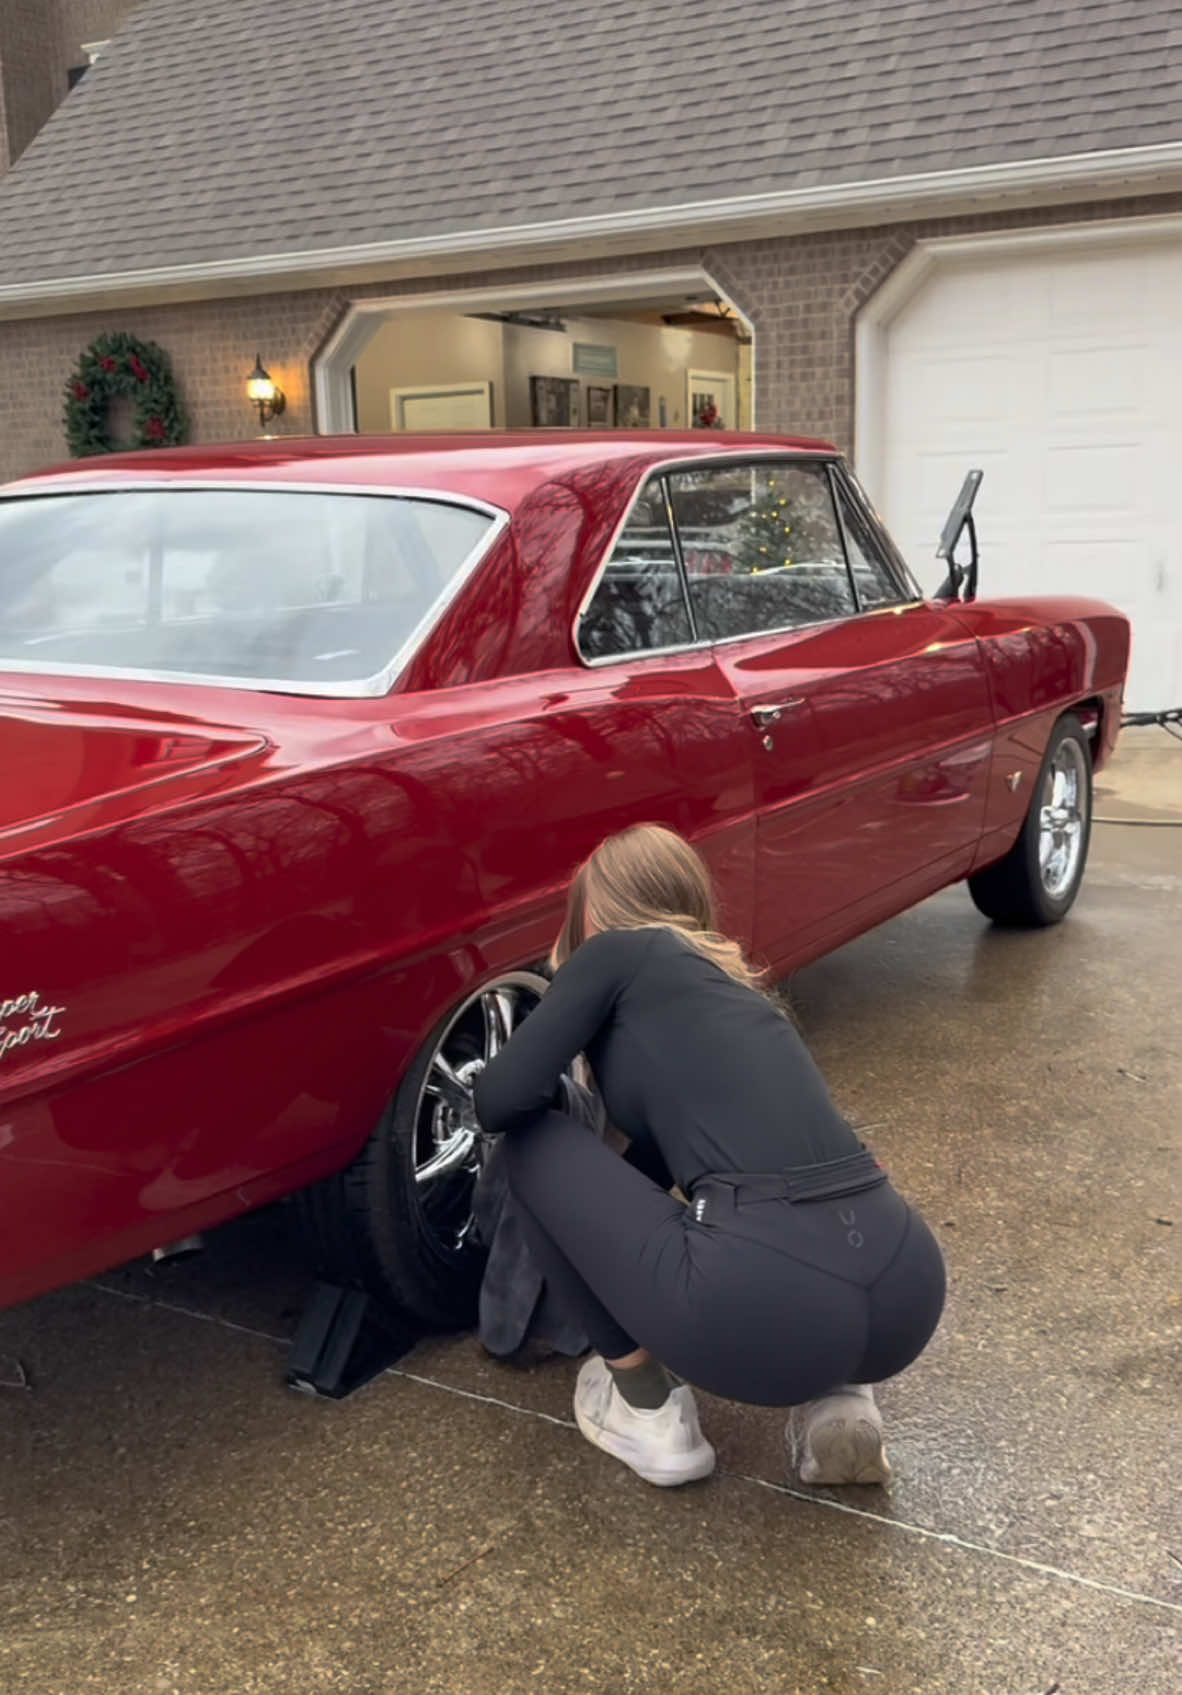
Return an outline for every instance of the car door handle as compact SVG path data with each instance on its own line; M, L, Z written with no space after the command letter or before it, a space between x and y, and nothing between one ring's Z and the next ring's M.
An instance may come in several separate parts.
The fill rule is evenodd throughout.
M765 729L777 724L786 713L804 706L805 702L804 697L793 697L778 703L758 706L751 709L750 715L757 728Z

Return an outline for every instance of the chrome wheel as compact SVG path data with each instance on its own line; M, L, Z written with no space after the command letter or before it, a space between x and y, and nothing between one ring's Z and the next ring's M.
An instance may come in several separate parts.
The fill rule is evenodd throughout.
M1045 774L1040 804L1038 850L1040 876L1047 894L1057 899L1072 885L1078 871L1086 837L1088 793L1084 751L1078 742L1068 736L1060 743Z
M475 995L461 1006L437 1041L415 1108L414 1178L421 1211L440 1245L452 1250L463 1248L473 1229L471 1194L483 1162L485 1142L475 1111L474 1089L477 1078L539 999L539 980L531 975L520 973L508 976Z

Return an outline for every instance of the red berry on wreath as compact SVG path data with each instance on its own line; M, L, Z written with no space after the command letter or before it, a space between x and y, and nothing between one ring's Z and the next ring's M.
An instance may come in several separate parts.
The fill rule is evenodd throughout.
M75 399L81 402L89 398L90 391L85 384L80 381L73 384L73 392Z
M113 373L117 368L117 363L115 359L109 355L102 357L100 362L102 370L107 373Z
M149 380L149 374L146 368L134 352L130 357L129 363L131 371L138 381L145 382Z
M163 421L160 417L154 416L146 420L145 433L149 441L159 443L165 439L166 429Z

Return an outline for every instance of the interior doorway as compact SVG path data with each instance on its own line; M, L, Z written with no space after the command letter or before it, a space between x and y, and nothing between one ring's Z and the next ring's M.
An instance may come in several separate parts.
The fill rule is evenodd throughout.
M740 427L737 422L737 392L736 371L692 371L687 372L687 414L691 427L707 429L711 428L734 429Z

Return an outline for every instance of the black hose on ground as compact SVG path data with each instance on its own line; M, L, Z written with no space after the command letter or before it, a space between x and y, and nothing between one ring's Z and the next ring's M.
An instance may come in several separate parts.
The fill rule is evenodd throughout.
M1175 739L1182 741L1182 722L1182 707L1152 712L1129 713L1122 716L1121 727L1159 726ZM1142 819L1117 816L1106 816L1096 815L1092 822L1129 827L1155 827L1175 828L1182 827L1182 819Z
M1182 706L1150 712L1129 713L1122 715L1121 728L1140 726L1160 726L1177 739L1182 739L1182 733L1173 726L1182 726Z

